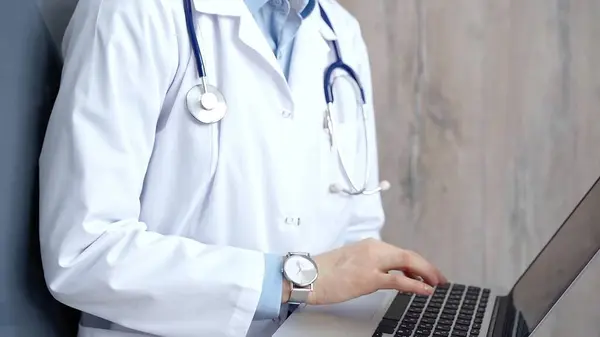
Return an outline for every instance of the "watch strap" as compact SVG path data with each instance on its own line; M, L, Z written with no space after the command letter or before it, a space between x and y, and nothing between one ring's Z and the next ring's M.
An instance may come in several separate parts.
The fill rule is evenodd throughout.
M289 304L293 304L298 305L305 304L308 302L309 296L313 289L312 285L308 287L305 288L299 287L290 282L291 286L291 290L290 295L288 302Z

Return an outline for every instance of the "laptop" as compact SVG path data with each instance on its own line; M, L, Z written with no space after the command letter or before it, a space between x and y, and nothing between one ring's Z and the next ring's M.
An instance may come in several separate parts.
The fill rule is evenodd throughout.
M523 337L530 336L598 253L600 246L600 179L598 179L507 294L485 287L452 283L436 287L431 297L400 292L379 292L353 301L353 306L349 303L329 307L334 309L330 310L308 307L306 312L301 311L293 314L276 333L275 337L311 336L316 337L460 337Z

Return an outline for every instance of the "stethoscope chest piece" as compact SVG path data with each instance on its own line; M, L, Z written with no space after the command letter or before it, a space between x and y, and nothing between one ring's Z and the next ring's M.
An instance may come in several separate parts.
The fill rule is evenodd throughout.
M199 84L190 89L186 97L187 108L191 115L201 123L209 124L218 122L224 118L227 112L227 105L223 95L215 86Z

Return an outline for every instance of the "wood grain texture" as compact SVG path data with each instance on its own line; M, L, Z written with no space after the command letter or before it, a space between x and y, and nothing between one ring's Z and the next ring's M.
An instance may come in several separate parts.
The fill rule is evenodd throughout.
M386 240L418 251L441 267L453 280L509 288L555 231L600 173L600 19L600 3L596 0L501 0L495 1L461 0L448 1L436 0L340 0L358 18L370 51L373 72L380 147L381 176L395 186L384 195L387 220L384 236ZM534 336L600 336L600 261L594 261L588 270L544 322Z

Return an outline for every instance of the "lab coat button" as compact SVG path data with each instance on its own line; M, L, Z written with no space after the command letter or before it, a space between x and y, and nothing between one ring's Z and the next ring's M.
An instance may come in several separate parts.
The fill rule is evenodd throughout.
M285 219L285 223L289 225L293 225L298 226L300 225L300 219L298 218L288 217L286 218Z
M282 116L285 118L292 118L293 114L291 111L287 110L284 109L282 112Z

